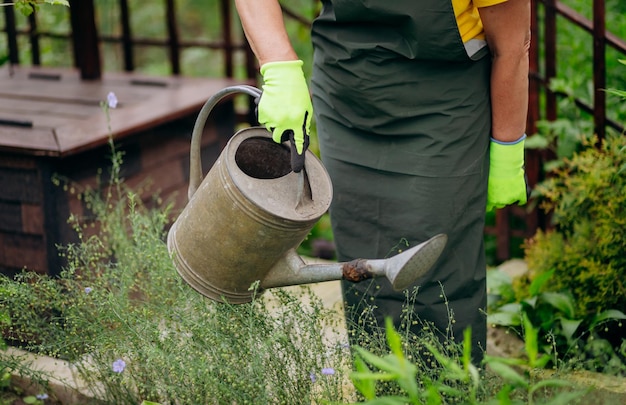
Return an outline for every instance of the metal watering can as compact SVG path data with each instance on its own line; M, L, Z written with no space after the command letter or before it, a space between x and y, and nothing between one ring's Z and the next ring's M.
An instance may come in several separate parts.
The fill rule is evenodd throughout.
M304 168L299 174L291 171L289 147L274 142L266 129L258 127L246 128L233 135L215 163L203 180L200 153L202 132L210 112L220 100L235 93L243 93L260 98L261 90L251 86L242 85L224 88L209 99L202 108L196 120L192 135L190 154L190 181L188 193L189 201L170 229L167 238L167 246L178 273L193 288L203 295L216 301L236 304L250 302L254 296L270 288L344 279L356 282L375 277L387 277L395 290L403 290L428 271L439 257L447 241L447 235L440 234L419 245L390 258L373 260L358 259L344 263L307 264L295 251L315 224L328 209L332 198L332 185L326 170L314 154L307 149Z

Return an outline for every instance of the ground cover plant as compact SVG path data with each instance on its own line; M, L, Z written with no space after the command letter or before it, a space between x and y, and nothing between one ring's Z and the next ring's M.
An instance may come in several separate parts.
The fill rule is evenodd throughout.
M195 403L280 404L405 403L425 404L564 403L581 395L567 388L556 393L545 388L559 388L565 383L553 380L531 383L528 373L514 368L523 365L533 367L540 364L538 351L530 343L527 359L489 359L483 373L469 361L469 344L457 345L424 328L424 334L419 336L389 327L372 335L359 347L350 347L336 311L327 307L304 287L295 291L280 289L258 296L249 304L231 305L215 302L201 296L182 281L175 271L164 240L170 217L167 203L147 208L119 177L123 157L111 140L112 161L110 182L91 190L82 190L82 197L93 216L89 218L70 218L78 235L78 243L59 247L68 264L56 279L26 271L15 279L0 277L0 313L6 314L4 329L7 340L30 351L68 360L93 397L110 404L188 404ZM33 373L13 356L0 351L0 367L4 372ZM51 395L43 384L41 395ZM408 317L406 323L419 321Z
M343 363L348 357L340 355L346 348L326 342L327 329L333 327L321 302L311 299L305 307L291 294L275 292L271 300L259 299L248 305L218 304L201 296L184 283L175 271L163 239L169 212L165 208L145 210L132 192L125 190L122 182L114 182L101 199L98 193L85 193L85 202L99 219L94 223L85 223L79 218L72 218L81 242L61 248L68 264L58 279L26 272L15 281L3 278L0 285L8 292L0 298L0 308L11 316L7 339L29 350L70 361L94 395L110 403L139 403L144 400L172 403L295 403L310 402L320 397L341 398L345 374ZM107 196L123 196L115 202Z

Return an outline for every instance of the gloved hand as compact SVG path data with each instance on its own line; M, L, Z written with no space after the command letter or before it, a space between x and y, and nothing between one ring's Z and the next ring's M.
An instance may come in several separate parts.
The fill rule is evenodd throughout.
M263 65L260 70L264 81L263 90L258 106L258 121L273 133L273 140L278 143L290 140L292 144L291 164L293 171L298 172L303 169L305 152L309 145L309 133L312 116L312 107L310 95L302 68L303 61L299 60L291 61L270 62Z
M524 142L527 135L523 135L519 140L512 142L501 142L492 138L490 148L490 170L488 184L487 211L491 211L495 208L502 208L509 204L518 203L523 206L527 201L528 195L527 186L524 169Z

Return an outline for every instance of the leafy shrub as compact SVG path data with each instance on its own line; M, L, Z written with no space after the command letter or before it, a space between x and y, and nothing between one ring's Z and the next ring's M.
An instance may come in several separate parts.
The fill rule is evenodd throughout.
M569 159L564 159L565 164L554 169L550 178L536 188L536 193L543 198L542 208L552 213L555 225L554 229L538 233L525 244L525 253L531 280L547 272L555 271L549 287L553 291L569 291L573 296L578 314L583 315L595 313L610 309L626 310L626 284L619 282L626 277L626 171L626 136L609 136L599 145L595 136L585 142L586 148ZM520 295L525 294L527 284L523 283L516 288Z
M626 343L619 339L611 341L607 333L612 330L613 335L621 336L620 330L626 317L622 311L609 310L587 315L576 314L574 298L567 292L555 292L549 289L555 272L546 272L533 279L523 297L517 300L509 295L514 281L496 268L488 273L489 280L497 279L498 283L492 286L490 294L493 298L489 308L488 322L493 325L503 326L512 329L520 338L527 339L529 327L534 330L534 338L538 352L543 354L544 363L552 368L586 370L621 376L626 375Z

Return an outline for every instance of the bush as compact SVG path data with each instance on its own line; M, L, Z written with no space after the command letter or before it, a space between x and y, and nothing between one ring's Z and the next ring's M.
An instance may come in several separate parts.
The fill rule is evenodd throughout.
M584 142L585 149L569 159L565 159L563 165L554 169L549 179L537 186L535 192L543 198L542 208L552 213L555 228L544 232L539 232L524 245L531 280L549 271L555 272L549 289L556 291L569 291L573 295L578 314L589 315L609 309L626 310L626 284L622 283L626 274L626 192L626 136L608 136L601 145L595 137ZM526 283L522 283L516 287L519 295L525 294Z

